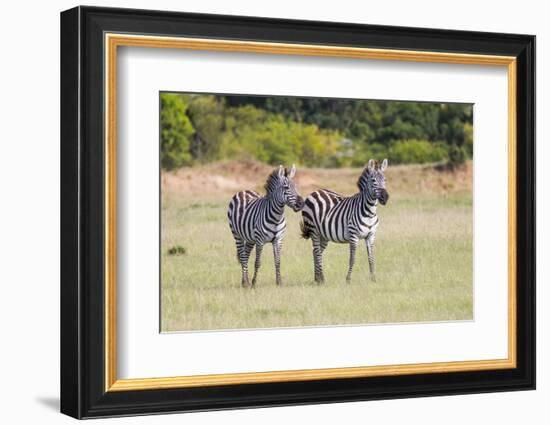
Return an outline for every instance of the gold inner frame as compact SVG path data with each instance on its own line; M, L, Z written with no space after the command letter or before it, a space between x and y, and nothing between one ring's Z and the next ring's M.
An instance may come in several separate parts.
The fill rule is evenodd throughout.
M516 368L516 353L516 244L517 240L516 225L516 82L516 57L384 49L378 49L316 45L169 37L105 33L105 41L105 213L105 391L121 391L278 382L363 377L490 370ZM116 371L117 354L116 295L116 233L116 162L116 148L117 50L119 46L241 52L271 54L317 56L400 61L502 66L507 67L508 77L508 355L506 359L370 366L222 374L182 376L157 378L118 379Z

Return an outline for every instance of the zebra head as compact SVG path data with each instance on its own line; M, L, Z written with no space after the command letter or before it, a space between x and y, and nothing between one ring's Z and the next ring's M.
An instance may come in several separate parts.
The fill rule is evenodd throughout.
M370 159L358 182L358 185L361 191L365 193L370 199L379 201L382 205L386 204L389 198L389 194L386 189L384 173L388 164L387 158L383 160L382 164L379 164L376 160Z
M266 189L269 194L275 198L278 203L286 205L293 209L295 212L299 211L303 208L304 202L303 198L300 195L293 180L296 172L296 168L294 164L290 170L280 165L278 170L275 170L268 179L266 186Z

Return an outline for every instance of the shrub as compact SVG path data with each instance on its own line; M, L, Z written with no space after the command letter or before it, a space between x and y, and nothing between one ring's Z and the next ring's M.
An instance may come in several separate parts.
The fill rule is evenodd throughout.
M440 143L433 143L423 140L404 140L402 141L394 142L390 147L388 151L388 158L391 163L398 164L421 163L439 162L448 159L448 154L444 144Z
M466 151L463 147L456 145L449 146L448 165L451 169L453 169L462 164L466 161L467 155Z
M340 136L335 132L327 130L320 130L318 126L285 120L282 115L274 115L249 107L234 108L228 115L232 118L228 122L228 129L225 133L222 140L223 147L221 151L223 158L252 158L272 165L297 163L308 166L329 166L334 159L339 147ZM254 118L247 120L246 115Z
M473 158L473 127L471 123L465 123L464 126L464 147L467 153L469 158Z
M183 247L179 245L177 245L168 249L168 255L172 255L170 256L177 255L183 255L186 253L186 249Z

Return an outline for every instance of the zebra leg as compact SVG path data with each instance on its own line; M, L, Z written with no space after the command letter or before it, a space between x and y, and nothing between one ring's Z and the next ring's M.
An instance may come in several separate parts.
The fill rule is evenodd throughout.
M324 278L322 266L322 256L323 252L326 247L328 242L324 240L318 235L313 235L312 238L313 249L314 267L314 278L316 283L324 283Z
M371 233L366 239L366 245L367 249L369 266L370 276L371 281L376 282L375 271L374 250L374 245L375 237L373 233Z
M254 245L250 243L245 243L243 240L239 239L236 241L237 249L237 254L240 264L241 262L242 274L242 287L249 287L248 268L248 263L249 257Z
M276 284L280 286L282 283L280 268L281 259L280 258L281 251L282 245L282 241L279 239L272 242L273 249L275 268L276 280Z
M351 277L355 261L356 248L357 248L358 243L358 239L356 238L352 238L349 242L350 252L349 263L349 267L348 272L346 277L346 281L348 284L351 283Z
M328 244L328 241L325 239L321 238L320 241L320 254L321 252L320 261L320 275L321 281L323 284L325 280L323 271L322 266L322 255Z
M253 277L252 282L252 287L254 288L256 284L258 272L261 265L261 255L263 248L263 244L257 241L256 246L256 251L255 268Z

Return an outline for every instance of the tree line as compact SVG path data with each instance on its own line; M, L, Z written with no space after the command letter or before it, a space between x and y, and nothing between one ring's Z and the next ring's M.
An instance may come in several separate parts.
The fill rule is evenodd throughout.
M228 159L253 159L274 165L294 163L310 167L363 166L369 159L387 157L392 164L409 163L443 163L453 167L472 157L473 147L472 105L465 104L316 98L186 94L160 93L161 164L164 170Z

